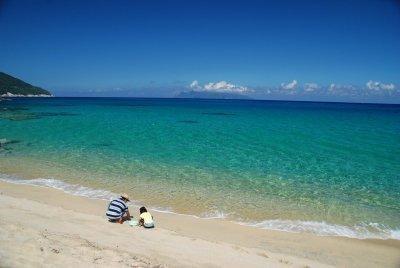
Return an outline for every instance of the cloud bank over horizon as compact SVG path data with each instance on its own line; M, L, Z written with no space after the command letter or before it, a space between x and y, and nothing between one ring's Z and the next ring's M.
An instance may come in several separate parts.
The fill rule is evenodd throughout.
M200 83L197 79L191 82L177 81L173 83L165 85L152 83L146 86L118 86L106 88L94 88L72 92L67 89L67 94L55 91L55 95L60 96L102 96L109 97L113 96L120 97L159 97L168 98L177 96L179 93L191 91L208 93L229 94L234 94L255 99L288 100L333 101L356 102L377 102L400 103L400 86L390 82L385 82L369 80L363 85L341 84L333 83L326 85L321 85L315 82L308 81L304 83L296 79L289 82L283 82L276 86L260 86L240 85L236 83L223 80L215 82L206 82Z
M189 88L195 91L215 92L218 93L229 93L244 94L252 92L253 90L248 87L233 84L225 81L213 82L206 83L205 85L201 86L197 80L194 80L189 86Z
M290 82L284 82L279 85L274 87L262 86L254 87L256 98L274 99L301 100L323 101L366 102L377 102L400 103L400 91L399 86L393 83L369 80L363 85L340 84L332 83L328 85L320 85L314 82L301 83L295 79Z

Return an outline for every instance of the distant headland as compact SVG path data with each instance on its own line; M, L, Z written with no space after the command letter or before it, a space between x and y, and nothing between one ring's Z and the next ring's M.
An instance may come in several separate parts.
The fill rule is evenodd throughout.
M50 97L53 95L48 91L39 87L34 86L19 79L5 73L0 72L0 97Z

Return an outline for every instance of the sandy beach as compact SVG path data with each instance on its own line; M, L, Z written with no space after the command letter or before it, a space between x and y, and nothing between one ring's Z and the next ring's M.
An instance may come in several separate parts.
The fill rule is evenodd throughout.
M263 230L216 219L205 220L188 216L153 212L158 227L151 230L110 223L105 219L104 212L107 202L70 195L56 189L0 182L0 267L69 267L73 265L79 267L87 266L140 267L357 267L400 267L400 240L361 240L338 237L322 237L314 235ZM136 208L130 207L135 212Z

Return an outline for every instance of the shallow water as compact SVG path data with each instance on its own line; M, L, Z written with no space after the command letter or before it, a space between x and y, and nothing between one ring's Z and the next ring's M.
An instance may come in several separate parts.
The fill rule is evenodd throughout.
M397 238L400 222L400 105L386 105L223 100L135 99L101 98L34 98L0 102L0 138L11 142L3 144L0 150L0 174L22 174L32 178L57 179L65 182L113 192L127 191L137 202L161 209L204 217L216 216L265 228L322 233L362 237Z

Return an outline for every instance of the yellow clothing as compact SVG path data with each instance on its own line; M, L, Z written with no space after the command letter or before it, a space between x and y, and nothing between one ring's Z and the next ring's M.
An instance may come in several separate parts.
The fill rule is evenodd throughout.
M149 212L145 212L141 214L140 213L140 218L143 219L145 224L153 224L153 220L152 216Z

